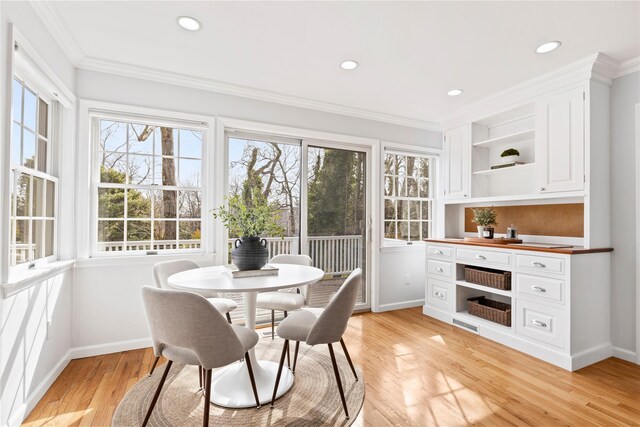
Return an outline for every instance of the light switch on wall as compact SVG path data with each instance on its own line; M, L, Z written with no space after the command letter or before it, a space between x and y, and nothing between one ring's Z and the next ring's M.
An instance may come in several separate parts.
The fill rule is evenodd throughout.
M410 274L406 274L405 277L405 285L410 285L411 283L411 278Z

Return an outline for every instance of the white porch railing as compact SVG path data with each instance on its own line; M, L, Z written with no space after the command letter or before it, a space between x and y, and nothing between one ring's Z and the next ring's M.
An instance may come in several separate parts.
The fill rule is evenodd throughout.
M308 253L313 261L313 265L323 270L327 274L337 275L348 274L356 268L360 266L362 251L362 236L356 235L354 236L311 236L307 238L309 246ZM270 237L266 239L270 257L280 254L298 253L299 238L295 237L285 237L284 239L276 237ZM236 239L228 239L228 248L230 253Z
M151 241L130 241L126 243L122 241L116 242L99 242L96 249L100 252L140 251L157 250L193 249L197 249L201 247L201 240L181 240L177 242L174 240L167 240L161 241L155 240L152 245Z

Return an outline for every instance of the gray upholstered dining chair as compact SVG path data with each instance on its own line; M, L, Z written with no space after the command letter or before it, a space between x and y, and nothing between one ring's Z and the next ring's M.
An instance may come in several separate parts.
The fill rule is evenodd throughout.
M203 426L208 426L210 405L212 369L224 366L236 361L243 357L245 358L257 407L260 407L256 386L248 351L257 344L259 337L255 331L236 325L229 324L218 310L213 307L204 297L190 292L160 289L144 286L142 290L142 298L153 347L156 357L163 356L169 360L143 422L143 427L147 424L154 408L173 362L184 364L201 366L205 373L205 392Z
M168 278L172 275L184 271L199 268L198 264L190 260L173 260L171 261L165 261L157 263L153 266L152 272L155 286L161 289L173 289L168 283ZM233 323L229 313L237 308L237 303L231 299L225 298L220 298L216 292L212 291L207 291L207 293L202 295L206 298L210 304L214 306L217 310L226 315L227 323ZM149 376L152 374L159 360L157 355L149 372ZM203 388L203 373L200 369L200 387Z
M306 304L308 293L308 285L297 288L293 288L276 291L263 292L258 294L256 306L261 309L266 309L271 311L271 318L272 340L275 335L275 310L282 310L286 319L288 312L302 308ZM312 266L312 259L306 255L299 255L281 254L273 257L269 263L290 264L308 266Z
M199 268L198 264L190 260L174 260L172 261L165 261L157 263L153 266L153 276L156 287L164 289L173 289L168 283L168 278L172 275L184 271ZM231 299L218 297L220 296L214 291L208 291L201 294L217 309L222 313L226 315L228 322L231 323L230 312L237 308L237 303Z
M303 309L293 313L281 322L277 329L278 335L285 340L279 364L271 406L273 407L284 363L284 359L289 347L289 341L293 339L296 343L292 373L295 369L300 341L304 341L307 345L327 344L346 417L348 419L349 415L337 364L332 344L339 341L356 380L358 380L356 371L342 337L346 329L348 321L353 312L356 302L358 289L362 281L362 269L356 268L345 281L324 310L314 310Z

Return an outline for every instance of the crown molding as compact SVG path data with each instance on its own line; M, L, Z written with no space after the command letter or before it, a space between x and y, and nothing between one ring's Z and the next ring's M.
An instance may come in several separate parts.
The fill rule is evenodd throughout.
M628 60L621 62L615 74L614 78L618 78L636 72L640 72L640 57L635 57L637 58L632 58Z
M81 69L118 75L179 86L236 96L301 108L354 117L409 127L441 132L441 127L431 122L358 108L300 97L222 82L211 79L204 78L152 68L92 57L85 57L76 66Z
M439 117L436 121L443 125L444 129L463 123L476 120L499 111L505 111L533 101L539 95L559 90L569 85L581 83L591 79L610 86L618 71L620 66L619 62L601 53L596 53L587 57L493 94L463 107L449 114Z
M29 0L30 5L56 42L61 48L69 60L75 65L85 57L85 55L78 42L65 21L56 5L54 1L37 1Z

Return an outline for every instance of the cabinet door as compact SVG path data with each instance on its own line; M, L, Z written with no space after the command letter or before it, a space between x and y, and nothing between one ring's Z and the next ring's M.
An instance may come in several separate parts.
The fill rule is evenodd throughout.
M444 164L444 177L445 199L457 199L468 198L470 193L470 179L471 175L470 154L471 149L470 144L469 126L462 126L444 132L444 155L445 159Z
M536 114L535 155L538 174L539 193L573 191L584 190L584 128L585 124L584 95L582 87L559 93L541 100L537 103Z

